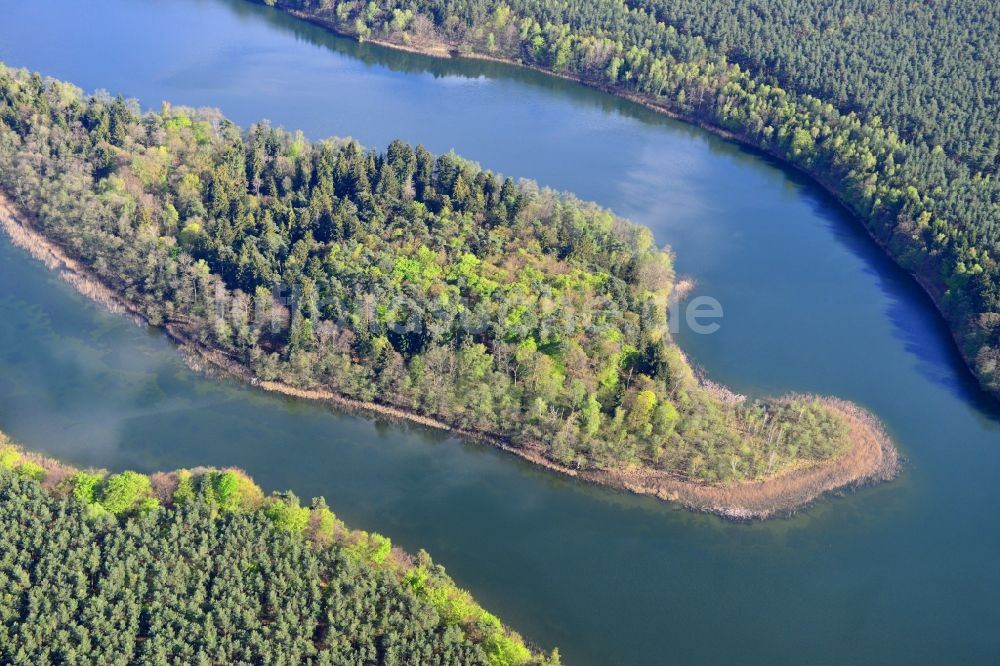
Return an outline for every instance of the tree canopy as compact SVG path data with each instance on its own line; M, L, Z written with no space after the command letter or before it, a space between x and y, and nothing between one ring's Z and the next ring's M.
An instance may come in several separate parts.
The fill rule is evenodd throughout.
M151 475L79 471L19 449L0 437L0 663L131 664L418 664L506 666L558 665L558 650L547 656L532 652L521 638L484 610L422 551L414 557L394 547L386 536L348 529L319 498L304 508L292 493L267 496L240 470L185 470Z
M757 0L753 2L690 0L386 0L379 3L354 0L278 0L277 5L347 34L418 48L439 47L527 64L625 94L737 136L807 171L852 209L899 264L919 277L949 320L965 357L985 388L1000 393L1000 187L996 178L1000 158L1000 126L995 119L1000 96L1000 14L1000 5L990 1L899 3L886 0Z
M540 447L546 457L568 466L605 468L641 464L714 483L756 479L838 454L847 448L846 428L838 417L817 402L725 401L702 389L667 329L667 304L673 277L670 255L656 247L649 231L575 198L497 176L453 154L437 156L395 140L383 154L340 139L316 142L262 123L244 132L214 112L170 108L143 115L121 98L85 96L69 85L3 68L0 72L0 187L36 217L36 226L150 319L253 370L257 378L304 388L324 388L355 399L377 402L428 415L463 429L503 437L518 446ZM795 447L796 433L819 423L817 447Z

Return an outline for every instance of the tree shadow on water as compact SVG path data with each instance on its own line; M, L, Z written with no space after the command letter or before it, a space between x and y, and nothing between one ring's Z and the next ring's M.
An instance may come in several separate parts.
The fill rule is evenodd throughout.
M995 425L1000 425L1000 403L981 388L965 361L946 321L928 295L913 276L893 261L868 233L862 222L831 195L803 174L780 164L772 158L766 158L778 167L784 169L803 197L826 226L838 243L863 263L865 273L873 277L886 302L885 314L891 326L892 335L915 360L914 368L919 375L935 385L945 389L954 397L973 408L980 417Z

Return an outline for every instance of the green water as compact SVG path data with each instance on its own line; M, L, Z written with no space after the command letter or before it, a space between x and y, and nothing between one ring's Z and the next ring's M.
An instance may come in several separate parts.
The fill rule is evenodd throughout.
M679 333L684 350L714 378L747 393L820 392L856 400L881 415L909 462L898 482L823 501L796 518L739 526L649 500L578 484L488 449L414 427L378 423L189 372L164 337L104 312L0 239L0 428L30 447L78 464L150 470L202 464L243 466L268 489L291 488L304 497L323 494L350 525L388 534L407 549L426 548L484 604L544 647L559 645L568 663L999 663L1000 644L1000 415L976 390L925 296L880 254L854 221L817 189L758 155L604 94L502 65L434 60L356 44L239 0L40 0L0 5L0 61L137 98L148 108L166 99L178 104L217 106L241 124L264 118L312 136L347 135L382 148L395 136L476 159L487 167L579 193L653 228L658 240L676 248L678 269L698 279L698 292L718 298L726 311L721 331L711 336Z

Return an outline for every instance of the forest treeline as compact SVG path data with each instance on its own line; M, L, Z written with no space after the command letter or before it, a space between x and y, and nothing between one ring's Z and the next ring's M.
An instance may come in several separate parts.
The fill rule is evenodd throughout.
M536 653L456 585L424 551L412 557L378 534L348 529L320 498L305 506L290 492L266 496L241 470L198 469L148 475L83 471L20 450L0 434L0 643L0 662L14 664L380 664L406 666L413 664L516 666L560 664L558 650L547 656Z
M276 0L278 6L347 34L437 53L444 51L492 57L533 66L636 98L698 122L730 132L808 172L849 206L896 261L919 278L947 318L969 364L985 389L1000 393L1000 191L996 171L1000 160L1000 126L995 117L1000 98L1000 5L992 1L899 3L888 0L799 1L601 0L558 2L551 0Z
M656 247L649 231L573 197L500 178L452 154L438 156L395 140L383 154L344 140L310 141L262 123L244 132L215 113L170 108L143 115L123 99L84 95L71 85L4 68L0 73L0 188L36 218L35 226L142 311L145 317L251 368L256 378L303 388L323 387L350 398L392 405L471 431L501 436L516 446L538 446L549 459L571 467L605 469L641 465L700 481L723 483L763 478L842 454L850 444L844 419L816 400L733 401L703 389L667 331L667 304L673 277L670 255Z

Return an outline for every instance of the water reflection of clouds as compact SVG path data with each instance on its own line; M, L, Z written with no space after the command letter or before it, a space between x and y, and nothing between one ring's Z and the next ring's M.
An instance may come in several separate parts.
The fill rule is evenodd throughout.
M452 74L441 76L435 76L435 83L441 85L449 87L475 87L477 88L493 84L492 80L483 75L468 76Z
M4 281L3 318L0 328L0 364L4 368L0 376L0 421L9 433L28 447L80 464L117 466L122 462L123 424L151 415L187 411L193 396L203 392L191 390L193 374L185 368L179 356L161 334L152 334L125 319L95 310L96 306L70 290L52 289L42 303L27 303L16 296L23 284L32 285L25 277L34 274L35 265L26 257L12 253L3 264L9 273L21 268L21 279ZM91 314L94 318L84 327L79 326L79 320Z
M710 223L724 213L725 207L714 190L706 186L712 180L707 175L709 158L700 144L687 141L678 142L657 137L643 142L632 164L618 181L617 212L652 229L658 243L671 245L678 253L678 267L687 272L704 272L729 243L724 237L731 237L731 230L723 231L722 225Z

